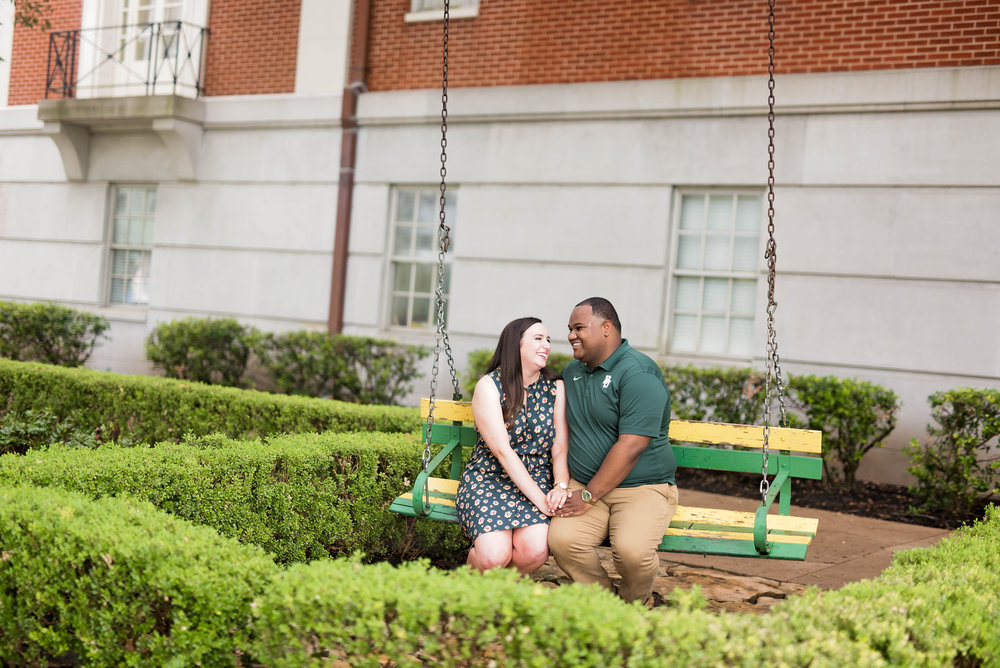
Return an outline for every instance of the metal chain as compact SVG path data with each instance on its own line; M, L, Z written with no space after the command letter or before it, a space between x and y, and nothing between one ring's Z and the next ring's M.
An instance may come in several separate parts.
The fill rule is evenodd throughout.
M460 387L446 325L445 300L444 294L445 256L450 246L450 227L446 224L447 126L449 32L450 24L450 0L444 0L443 14L442 89L440 176L441 176L439 206L438 249L437 282L435 291L436 303L436 331L429 400L429 409L424 437L423 468L427 470L431 457L430 444L431 444L441 348L444 347L453 385L453 396L456 400L461 399ZM425 487L425 499L428 492Z
M780 413L779 424L783 425L787 424L784 393L774 320L777 304L775 299L776 251L774 216L774 157L775 149L774 140L775 132L774 127L775 113L774 78L775 0L769 0L769 17L768 114L769 127L768 132L768 239L765 252L768 268L767 339L766 369L764 395L764 424L762 462L762 479L760 485L761 497L765 500L770 487L768 476L771 405L772 399L771 394L772 374L777 392Z

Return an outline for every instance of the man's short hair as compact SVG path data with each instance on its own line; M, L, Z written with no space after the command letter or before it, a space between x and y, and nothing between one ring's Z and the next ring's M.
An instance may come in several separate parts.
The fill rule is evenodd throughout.
M621 324L615 308L607 299L600 297L591 297L580 302L575 306L580 306L587 305L591 307L593 314L601 318L610 322L619 334L621 334Z

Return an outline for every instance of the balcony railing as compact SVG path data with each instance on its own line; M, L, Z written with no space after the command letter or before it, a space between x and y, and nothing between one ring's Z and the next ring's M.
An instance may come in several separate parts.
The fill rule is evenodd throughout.
M45 98L106 97L170 94L196 98L203 93L202 67L208 29L180 21L165 22L51 32L49 36L49 46Z

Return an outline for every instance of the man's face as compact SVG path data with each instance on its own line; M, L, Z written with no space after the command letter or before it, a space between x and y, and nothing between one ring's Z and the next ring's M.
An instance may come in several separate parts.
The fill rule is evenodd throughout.
M571 314L568 325L569 332L568 339L572 347L574 358L592 367L604 361L608 356L605 352L608 340L605 330L607 321L595 316L590 305L582 305L576 307Z

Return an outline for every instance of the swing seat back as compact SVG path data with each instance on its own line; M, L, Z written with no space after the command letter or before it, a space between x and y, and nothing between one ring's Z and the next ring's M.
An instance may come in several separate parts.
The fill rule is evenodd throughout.
M760 558L803 559L818 527L818 519L790 515L792 479L822 479L822 435L820 431L772 427L769 433L768 474L773 476L768 493L755 512L683 506L679 507L659 546L662 551ZM475 444L476 438L470 402L435 401L435 423L432 430L432 444L442 447L425 470L418 474L412 489L394 500L389 510L405 515L445 522L457 522L455 498L462 467L462 450ZM683 498L683 468L693 468L761 474L762 465L763 427L672 419L669 434L677 462ZM447 461L448 477L432 476ZM425 398L421 403L421 414L426 419L430 403Z

